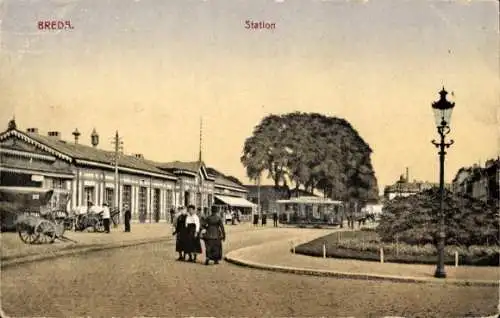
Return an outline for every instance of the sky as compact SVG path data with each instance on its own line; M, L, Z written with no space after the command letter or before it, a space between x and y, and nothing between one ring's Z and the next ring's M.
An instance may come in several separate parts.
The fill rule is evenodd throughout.
M92 128L100 134L100 148L112 149L111 139L117 129L123 139L125 153L142 153L146 158L164 162L176 160L193 161L198 159L200 118L203 118L203 159L206 164L249 183L240 159L244 142L264 116L298 111L320 113L347 119L373 150L372 161L380 189L396 181L408 166L411 179L438 182L438 150L429 142L437 136L431 106L443 86L450 92L449 99L456 103L451 122L451 137L456 143L447 151L445 179L450 182L459 168L498 156L500 147L500 106L498 1L391 1L387 0L345 1L282 0L278 1L163 0L2 0L0 5L0 123L6 125L14 115L19 128L37 127L41 132L60 131L63 139L72 140L71 132L76 128L81 132L80 143L89 144ZM56 30L38 29L38 21L69 21L74 29ZM244 28L247 20L276 23L273 30L251 30Z

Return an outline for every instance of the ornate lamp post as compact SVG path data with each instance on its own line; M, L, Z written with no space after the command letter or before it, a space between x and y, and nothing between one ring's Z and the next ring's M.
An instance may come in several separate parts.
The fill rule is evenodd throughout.
M445 149L450 147L455 142L451 140L447 143L445 140L446 135L448 135L450 131L450 122L452 111L456 103L449 102L446 98L447 93L444 88L439 92L440 96L440 99L432 104L432 108L434 112L437 128L440 138L439 142L432 140L432 143L439 149L440 171L439 179L440 199L440 220L439 225L438 258L437 266L434 277L439 278L445 278L446 274L444 266L445 231L444 195L444 164L446 152Z

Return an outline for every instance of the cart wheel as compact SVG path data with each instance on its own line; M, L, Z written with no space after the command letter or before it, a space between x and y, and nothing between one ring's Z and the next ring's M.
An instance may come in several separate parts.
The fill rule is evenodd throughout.
M36 225L35 230L35 232L39 234L39 236L37 242L42 243L40 244L52 243L55 241L56 237L56 224L51 222L47 220L42 220Z
M23 224L17 226L17 230L20 238L24 243L29 244L34 244L37 240L39 238L39 234L37 233L33 227Z

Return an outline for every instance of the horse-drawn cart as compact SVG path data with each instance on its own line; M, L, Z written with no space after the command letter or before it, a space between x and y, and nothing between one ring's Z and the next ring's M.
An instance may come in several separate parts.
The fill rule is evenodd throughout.
M30 215L22 215L18 217L17 222L17 229L19 236L23 242L29 244L42 243L52 243L58 238L63 238L64 232L65 231L64 224L53 221L42 217Z
M42 243L52 243L57 239L67 239L64 236L65 228L64 223L66 212L51 209L47 206L53 194L53 190L49 190L37 188L17 187L0 187L0 200L2 203L2 213L9 212L14 215L14 224L21 240L25 243L29 244Z

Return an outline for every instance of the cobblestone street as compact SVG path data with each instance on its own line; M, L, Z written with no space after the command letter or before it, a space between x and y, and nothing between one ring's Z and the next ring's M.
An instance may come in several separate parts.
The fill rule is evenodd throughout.
M163 242L149 245L104 251L17 266L2 271L2 308L9 316L50 316L57 317L80 316L104 317L117 316L123 317L138 316L235 316L239 317L286 316L401 316L438 317L491 315L495 311L498 298L498 287L462 287L458 286L378 282L302 276L248 269L225 263L214 266L176 262L172 242ZM225 246L225 252L254 244L296 237L298 232L317 231L280 228L262 230L233 232Z

